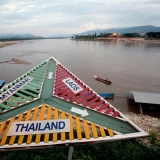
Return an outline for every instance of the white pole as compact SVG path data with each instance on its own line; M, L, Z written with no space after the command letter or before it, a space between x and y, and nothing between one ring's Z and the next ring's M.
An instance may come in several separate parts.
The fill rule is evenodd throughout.
M73 146L69 146L69 148L68 159L66 160L72 160L73 151L74 147Z

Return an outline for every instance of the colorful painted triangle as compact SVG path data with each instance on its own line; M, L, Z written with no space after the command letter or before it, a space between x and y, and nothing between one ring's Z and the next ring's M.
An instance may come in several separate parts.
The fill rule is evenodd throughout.
M33 148L41 148L56 145L88 143L112 141L149 136L149 135L131 121L114 107L73 74L53 57L51 57L39 65L23 75L11 83L0 91L0 150L9 150Z

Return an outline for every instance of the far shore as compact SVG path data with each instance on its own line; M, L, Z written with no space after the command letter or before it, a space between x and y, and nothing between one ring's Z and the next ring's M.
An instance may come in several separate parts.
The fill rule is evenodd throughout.
M4 47L15 44L22 42L23 41L5 41L1 42L0 40L0 48Z
M112 42L117 42L132 43L140 43L155 44L160 44L160 40L153 39L149 39L147 40L143 38L116 38L118 39L110 38L90 38L92 39L84 38L80 38L74 39L74 38L70 40L83 41L97 41ZM0 48L1 48L11 45L16 44L22 42L21 40L17 41L0 41Z
M134 43L132 42L137 43L149 43L156 44L160 44L160 40L154 39L147 39L147 40L143 38L75 38L77 39L72 39L70 40L84 41L82 40L87 41L97 41L112 42L119 42L130 43Z

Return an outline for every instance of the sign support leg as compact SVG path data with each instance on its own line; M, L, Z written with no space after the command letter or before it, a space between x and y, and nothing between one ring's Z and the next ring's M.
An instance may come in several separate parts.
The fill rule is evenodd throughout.
M68 159L66 160L72 160L72 156L74 147L73 146L69 146L69 148Z
M139 104L140 108L140 112L143 117L143 112L141 104Z

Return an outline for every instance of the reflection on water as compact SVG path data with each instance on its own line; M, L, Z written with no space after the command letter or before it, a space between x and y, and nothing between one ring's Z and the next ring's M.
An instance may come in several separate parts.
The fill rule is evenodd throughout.
M3 48L0 49L0 62L9 61L13 58L17 59L31 63L30 65L16 64L15 65L9 64L0 64L0 79L4 79L8 82L10 82L17 78L51 56L53 56L66 67L89 86L97 92L111 93L115 93L114 99L108 99L109 103L123 111L130 112L130 111L134 112L139 113L139 111L136 104L134 103L133 96L130 91L155 92L160 93L160 65L159 61L160 57L160 44L137 43L109 42L85 41L77 41L66 39L51 39L49 40L23 41L25 42ZM96 75L102 78L108 78L112 81L112 85L107 85L98 81L97 82L92 75ZM160 113L155 113L154 115L160 117ZM153 114L152 110L146 114Z

